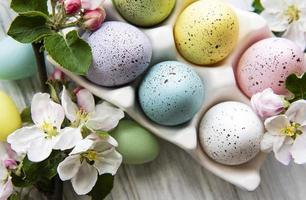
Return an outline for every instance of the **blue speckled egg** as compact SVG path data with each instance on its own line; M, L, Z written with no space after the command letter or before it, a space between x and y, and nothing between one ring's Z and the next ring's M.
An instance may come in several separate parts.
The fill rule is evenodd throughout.
M170 126L178 125L188 121L198 112L202 104L204 96L204 87L202 81L195 71L186 65L182 63L174 61L166 61L153 66L146 75L139 88L139 98L140 104L144 112L150 119L159 124Z
M113 21L111 22L105 22L100 29L90 35L88 39L88 42L92 49L93 61L92 65L89 70L87 75L88 79L97 84L103 86L118 86L126 84L134 80L135 79L146 70L150 63L152 55L152 47L150 41L146 35L137 28L126 23Z

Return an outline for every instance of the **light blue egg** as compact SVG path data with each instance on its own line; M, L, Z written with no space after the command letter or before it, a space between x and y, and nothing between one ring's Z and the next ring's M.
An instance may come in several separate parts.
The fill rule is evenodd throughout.
M5 37L4 39L0 40L0 79L9 80L15 80L25 78L30 76L34 74L35 73L37 68L36 65L34 53L31 45L29 44L23 44L16 41L10 37Z
M150 119L159 124L170 126L178 125L188 121L197 113L201 106L204 98L204 87L201 79L193 69L182 63L174 61L166 61L153 66L146 75L139 88L139 102L144 112Z

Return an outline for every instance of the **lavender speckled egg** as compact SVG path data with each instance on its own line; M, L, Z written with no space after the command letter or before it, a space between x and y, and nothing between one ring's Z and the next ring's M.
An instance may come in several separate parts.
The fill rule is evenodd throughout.
M145 114L153 121L162 125L172 126L181 124L191 119L199 110L202 104L204 96L204 87L202 81L195 71L186 65L182 63L174 61L167 61L158 64L152 67L145 77L139 88L139 98L140 104Z
M305 67L303 67L304 57L303 53L298 46L289 40L281 38L269 38L260 41L254 44L249 48L245 52L242 56L238 64L236 75L239 86L246 95L250 97L255 94L262 91L267 88L272 88L275 93L285 95L287 94L284 84L286 79L290 74L295 73L300 74L305 71Z
M152 55L152 47L150 41L145 34L135 27L126 23L113 21L103 23L102 27L90 35L88 42L92 49L93 61L92 65L89 70L87 76L90 81L102 86L118 86L126 84L134 80L147 69L150 63Z
M240 102L229 101L227 102L219 103L208 110L202 119L200 124L199 133L200 142L206 154L214 160L222 164L229 165L237 165L248 162L258 154L260 150L260 141L264 132L264 128L262 123L258 116L254 113L250 107Z

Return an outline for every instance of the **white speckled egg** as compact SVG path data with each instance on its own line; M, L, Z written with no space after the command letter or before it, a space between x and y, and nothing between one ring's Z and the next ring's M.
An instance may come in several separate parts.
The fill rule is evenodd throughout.
M199 131L200 142L206 154L214 160L222 164L229 165L237 165L245 163L255 157L260 152L260 141L264 132L264 128L262 123L258 116L253 111L250 107L240 102L229 101L227 102L219 103L208 110L201 121Z
M150 119L159 124L171 126L178 125L188 121L198 112L202 104L204 96L204 87L201 79L193 69L182 63L174 61L166 61L153 66L146 75L139 88L139 98L140 104L144 112Z
M100 29L90 35L88 42L92 49L93 61L92 65L89 70L87 76L90 81L102 86L118 86L126 84L134 80L135 79L146 70L150 63L152 55L152 47L150 42L146 35L137 28L126 23L112 21L114 22L105 22Z

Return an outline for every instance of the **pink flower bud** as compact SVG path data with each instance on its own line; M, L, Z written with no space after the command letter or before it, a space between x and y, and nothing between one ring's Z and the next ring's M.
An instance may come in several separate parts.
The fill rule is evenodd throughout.
M17 165L17 162L15 160L11 159L7 159L3 161L4 165L7 169L15 169Z
M66 13L69 15L73 14L77 12L81 9L81 0L65 0L64 3Z
M284 111L284 101L282 97L274 93L272 89L271 88L267 88L269 89L266 89L262 92L260 92L252 96L251 100L251 104L256 113L263 119L277 115Z
M59 69L57 68L55 68L51 76L51 80L64 81L65 77L64 73Z
M85 28L90 30L93 31L98 29L101 25L104 20L105 20L106 14L103 8L97 8L93 10L85 10L84 13L84 17L83 15L84 22L83 24Z

